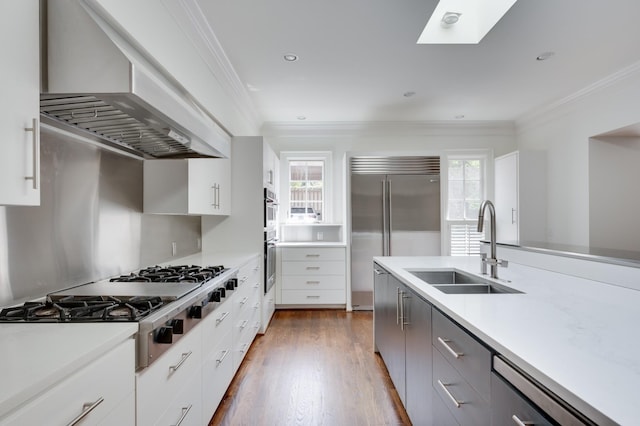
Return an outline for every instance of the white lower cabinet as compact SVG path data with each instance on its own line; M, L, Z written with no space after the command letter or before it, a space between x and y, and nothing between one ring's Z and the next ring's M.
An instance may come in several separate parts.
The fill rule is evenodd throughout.
M0 420L0 425L62 425L73 424L74 420L83 425L100 425L104 424L135 425L135 343L134 339L129 339L90 364L82 368L47 391L32 400L12 414Z
M235 298L233 312L234 328L233 332L234 340L233 358L234 370L238 368L252 343L261 325L261 302L263 293L259 271L259 258L257 257L241 267L239 271L239 284Z
M150 425L159 423L176 424L175 412L169 412L168 407L175 407L176 405L187 406L191 405L197 407L199 419L201 411L201 385L194 383L194 376L200 377L202 361L202 346L201 327L197 326L191 330L151 365L137 374L137 425ZM188 385L192 387L197 386L197 391L190 394L194 399L188 400L179 397Z
M346 283L345 274L346 268L345 251L344 247L309 247L282 247L281 252L281 259L280 286L282 304L309 305L333 305L346 303Z

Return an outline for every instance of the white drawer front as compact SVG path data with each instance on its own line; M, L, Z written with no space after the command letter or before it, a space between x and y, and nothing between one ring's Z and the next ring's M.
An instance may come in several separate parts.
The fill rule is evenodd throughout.
M282 262L282 275L345 275L345 261L309 261L307 262Z
M153 424L158 417L158 413L163 413L171 402L174 396L183 389L196 372L201 372L202 348L201 326L192 329L166 352L162 355L150 366L138 373L137 378L137 416L138 424L142 425Z
M345 289L345 275L310 276L302 276L288 275L282 277L282 289L309 290L334 290Z
M218 344L214 350L206 356L203 364L202 381L203 411L201 416L205 425L213 415L224 395L228 386L231 382L235 371L233 367L233 342L231 333L229 332L218 341Z
M282 304L342 304L346 303L345 289L340 290L319 290L315 291L309 290L282 290Z
M233 317L231 311L231 302L227 303L224 303L216 309L211 314L206 317L205 321L202 325L203 341L203 352L205 355L211 352L218 344L222 337L231 331L233 322Z
M137 423L140 424L174 425L187 426L198 426L203 425L202 412L202 381L200 372L198 370L177 394L171 395L173 399L167 406L165 411L157 422L153 423Z
M298 248L291 248L283 247L281 252L283 261L310 261L308 260L317 261L345 261L345 249L340 247L330 248L314 248L310 247Z
M135 341L130 339L87 366L80 369L74 374L24 406L12 415L0 421L1 425L43 425L68 424L85 410L84 404L96 404L94 408L83 418L82 425L96 425L108 417L117 408L130 406L130 400L134 400L135 380ZM127 420L122 425L132 425L135 421L134 411L127 411L131 416L124 415Z

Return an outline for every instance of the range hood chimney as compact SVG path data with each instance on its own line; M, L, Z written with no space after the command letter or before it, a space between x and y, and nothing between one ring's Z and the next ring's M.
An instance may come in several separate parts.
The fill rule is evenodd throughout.
M55 0L45 2L47 16L44 27L47 53L41 95L41 118L43 122L101 142L144 158L230 157L230 135L197 105L186 91L180 85L164 76L116 31L82 0Z

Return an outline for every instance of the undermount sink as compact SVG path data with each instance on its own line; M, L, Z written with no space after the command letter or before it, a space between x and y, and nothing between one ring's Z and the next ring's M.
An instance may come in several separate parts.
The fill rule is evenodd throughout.
M449 294L517 294L522 292L507 286L493 282L465 272L453 269L445 270L406 270L426 283L443 292Z

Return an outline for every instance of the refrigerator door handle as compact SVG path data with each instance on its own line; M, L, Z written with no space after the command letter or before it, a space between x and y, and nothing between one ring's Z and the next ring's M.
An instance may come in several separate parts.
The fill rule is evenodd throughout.
M382 180L382 242L382 252L383 256L389 256L388 247L388 241L389 237L388 232L387 204L387 187L386 180Z
M389 216L388 220L387 235L388 235L387 242L387 255L392 256L391 236L392 230L393 232L392 225L393 221L392 214L393 209L392 208L392 202L391 181L387 179L387 198L388 212L389 210L388 216Z

